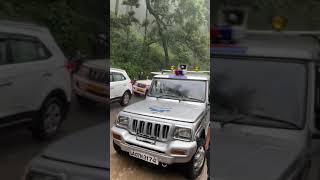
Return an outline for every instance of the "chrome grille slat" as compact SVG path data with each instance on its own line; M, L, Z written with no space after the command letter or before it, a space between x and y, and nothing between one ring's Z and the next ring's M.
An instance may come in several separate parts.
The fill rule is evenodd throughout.
M170 129L171 126L166 124L162 124L153 122L145 121L141 120L133 119L130 126L129 125L131 133L136 134L139 136L142 136L146 138L155 139L159 140L164 141L168 140Z
M159 137L162 138L163 136L163 125L160 125L160 132Z

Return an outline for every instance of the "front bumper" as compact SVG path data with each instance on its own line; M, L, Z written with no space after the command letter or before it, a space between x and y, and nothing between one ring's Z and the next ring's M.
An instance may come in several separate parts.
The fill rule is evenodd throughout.
M95 102L103 103L107 103L108 101L107 87L98 83L93 82L89 80L76 75L74 75L73 78L73 88L75 93L80 96L91 100ZM87 87L90 85L94 85L99 87L105 89L106 94L104 95L94 93L87 90Z
M132 88L134 93L139 93L137 94L145 95L147 90L147 88L141 88L137 86L133 86L133 88Z
M187 142L175 140L166 142L162 142L156 141L156 143L152 144L145 142L137 140L136 136L131 134L125 129L114 126L111 129L112 135L115 134L120 136L121 140L116 139L112 136L114 143L120 147L122 151L129 152L132 150L141 152L156 157L160 163L168 164L181 163L185 163L189 162L195 153L197 148L197 144L195 141L191 142ZM186 155L181 155L171 154L172 150L182 150L186 152Z

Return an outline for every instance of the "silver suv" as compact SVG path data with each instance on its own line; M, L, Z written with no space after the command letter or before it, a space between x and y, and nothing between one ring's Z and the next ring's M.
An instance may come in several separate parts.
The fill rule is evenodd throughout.
M114 126L112 128L113 145L115 150L120 154L124 151L129 153L129 155L156 165L161 164L165 167L169 164L180 163L184 163L186 167L187 176L193 178L197 177L201 173L205 160L205 144L209 128L210 110L208 97L209 87L209 75L204 72L189 72L184 75L177 75L172 72L164 72L154 76L150 89L145 100L138 102L127 107L120 112Z

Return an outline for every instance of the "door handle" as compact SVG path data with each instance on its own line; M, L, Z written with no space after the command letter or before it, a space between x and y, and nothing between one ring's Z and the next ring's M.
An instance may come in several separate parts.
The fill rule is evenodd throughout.
M0 83L0 87L10 86L14 83L10 82L2 82L4 83Z

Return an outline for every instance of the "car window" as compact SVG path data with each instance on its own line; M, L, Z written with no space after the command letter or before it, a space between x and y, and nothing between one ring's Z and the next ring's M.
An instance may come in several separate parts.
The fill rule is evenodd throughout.
M7 63L6 50L6 41L2 40L0 40L0 65L6 64Z
M109 78L110 82L113 82L113 75L111 75L114 73L111 73L110 75L109 73Z
M276 120L295 124L300 128L304 126L307 82L306 84L307 74L307 70L306 65L302 62L290 61L279 61L275 59L275 61L254 59L238 58L216 58L211 65L215 75L213 78L214 84L213 88L214 106L213 111L223 115L232 113L239 114L248 114L266 117L270 117L271 121L251 118L248 124L255 125L265 125L277 127L284 127L282 123L275 123L271 120Z
M46 48L39 41L27 40L11 40L10 43L12 58L13 63L22 63L41 60L47 59L50 55L50 54Z
M125 76L123 74L119 73L113 73L113 81L122 81L126 80Z

